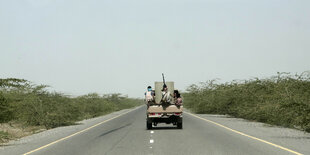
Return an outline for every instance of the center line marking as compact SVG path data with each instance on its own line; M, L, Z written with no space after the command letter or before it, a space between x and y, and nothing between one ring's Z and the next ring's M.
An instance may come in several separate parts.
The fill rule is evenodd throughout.
M155 133L153 132L155 131L150 131L151 134Z
M150 143L154 143L154 140L152 139L150 139Z

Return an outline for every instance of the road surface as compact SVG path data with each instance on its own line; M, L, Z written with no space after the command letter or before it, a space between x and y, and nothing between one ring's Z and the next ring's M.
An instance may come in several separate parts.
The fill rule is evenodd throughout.
M151 130L146 130L145 116L146 106L140 107L113 115L82 129L77 129L73 130L69 133L61 134L57 134L46 136L25 142L0 149L0 154L18 154L47 155L105 155L103 154L112 155L147 155L182 154L187 155L191 154L228 155L261 155L308 154L306 146L294 146L294 144L285 146L280 146L274 142L266 141L254 135L253 137L247 133L240 132L226 126L222 126L202 117L197 117L185 112L183 119L183 129L178 129L170 125L162 124ZM299 148L303 149L297 150Z

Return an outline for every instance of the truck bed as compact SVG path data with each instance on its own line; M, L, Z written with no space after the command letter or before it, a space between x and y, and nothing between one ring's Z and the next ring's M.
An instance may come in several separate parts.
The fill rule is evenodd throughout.
M164 107L161 105L151 105L153 106L149 106L149 108L147 110L148 113L166 113L164 112L169 113L181 113L183 110L183 106L170 105L166 107Z

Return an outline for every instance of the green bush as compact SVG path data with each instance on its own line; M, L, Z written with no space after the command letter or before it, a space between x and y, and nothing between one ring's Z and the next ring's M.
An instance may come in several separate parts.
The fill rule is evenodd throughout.
M11 107L4 96L2 92L0 92L0 123L6 122L12 119L12 116Z
M119 94L100 95L95 93L90 94L77 97L70 97L56 92L52 93L45 90L49 86L41 85L37 86L32 84L28 81L21 79L15 79L11 78L9 79L0 79L0 123L12 121L18 121L24 123L25 125L40 126L44 126L48 129L60 126L69 125L73 124L77 121L95 117L115 111L136 106L143 104L142 99L135 99L126 97Z
M306 72L302 74L293 76L287 73L280 73L276 76L264 79L255 79L238 82L234 81L229 83L217 84L215 80L210 81L196 85L191 85L184 94L185 102L185 107L197 113L205 113L228 114L233 116L267 123L277 125L288 127L297 128L310 132L310 75Z

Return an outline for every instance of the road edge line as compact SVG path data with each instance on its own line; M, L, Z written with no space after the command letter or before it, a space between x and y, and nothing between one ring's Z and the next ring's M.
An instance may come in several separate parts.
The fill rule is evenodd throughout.
M231 131L235 133L239 134L252 139L262 142L266 144L268 144L280 149L284 150L297 155L303 155L303 154L292 150L276 144L270 142L253 136L243 133L239 131L235 130L223 125L218 123L201 117L194 114L187 112L183 112L186 113L192 116L200 119L213 124L221 127Z
M65 140L69 138L84 132L89 130L95 127L110 121L114 119L124 115L128 113L138 109L143 106L137 106L139 107L135 107L135 108L130 110L126 112L113 117L101 122L91 126L87 128L77 132L70 135L57 140L49 143L40 147L25 153L22 155L28 155L43 149L47 147L57 143Z

